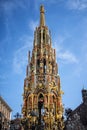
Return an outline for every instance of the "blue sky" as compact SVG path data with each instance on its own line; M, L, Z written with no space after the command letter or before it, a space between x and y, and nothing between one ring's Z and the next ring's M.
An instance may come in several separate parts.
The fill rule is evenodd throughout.
M13 111L12 117L17 112L21 113L21 105L23 101L22 97L24 80L26 74L27 58L28 50L32 50L34 34L35 27L39 25L39 8L41 4L43 4L45 8L45 12L46 24L49 28L51 31L53 48L56 48L56 58L59 68L59 74L61 79L61 83L62 89L64 92L63 99L63 103L65 108L69 107L73 109L75 109L82 101L81 95L81 91L83 87L87 89L87 0L4 0L0 0L0 94L4 99L9 104Z

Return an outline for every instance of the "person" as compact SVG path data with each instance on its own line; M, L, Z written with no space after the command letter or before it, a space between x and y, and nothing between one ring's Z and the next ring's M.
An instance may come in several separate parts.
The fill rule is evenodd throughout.
M35 130L35 126L36 125L32 124L32 130Z

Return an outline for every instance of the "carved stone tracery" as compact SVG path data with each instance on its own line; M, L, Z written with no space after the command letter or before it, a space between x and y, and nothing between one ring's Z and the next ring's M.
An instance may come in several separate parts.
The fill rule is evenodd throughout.
M62 130L64 126L60 126L59 120L61 122L62 122L63 110L63 108L61 96L62 92L61 94L60 78L58 74L57 76L58 71L58 67L56 61L56 56L55 49L52 48L51 37L50 33L47 26L45 24L44 8L42 5L40 8L40 26L36 28L34 35L34 43L32 52L32 56L30 58L30 52L28 58L29 59L28 62L26 76L24 84L24 99L23 112L23 116L24 118L28 118L29 116L29 112L35 111L33 112L37 113L40 112L39 105L44 112L42 115L39 113L41 120L43 120L44 124L45 124L44 129L49 129L49 130L53 129L53 125L54 126L60 129L57 130ZM33 121L33 116L29 126L30 127L34 122L34 124L37 122L38 116L37 114L34 119ZM38 106L39 101L42 105L41 107L40 103ZM57 125L54 124L58 123L57 124ZM59 128L60 127L62 128Z

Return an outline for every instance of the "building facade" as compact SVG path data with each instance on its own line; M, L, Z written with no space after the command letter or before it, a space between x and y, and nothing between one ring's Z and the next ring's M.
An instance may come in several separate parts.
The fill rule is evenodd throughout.
M21 117L21 115L17 112L14 116L15 118L10 121L10 130L22 130Z
M11 119L10 126L10 130L22 130L21 119L22 118L17 118L12 120Z
M82 92L82 100L83 98L82 102L83 101L75 110L70 113L67 120L65 124L65 130L87 130L87 90L85 89L83 89Z
M45 23L45 19L44 8L42 5L40 8L40 23L38 27L36 27L34 34L34 38L32 54L30 56L30 50L29 52L28 59L28 63L26 71L26 77L24 81L24 85L23 102L24 102L22 110L23 115L23 119L22 124L24 125L24 129L34 129L37 125L37 129L42 128L45 130L49 129L50 130L62 130L64 126L63 125L63 114L62 95L63 93L61 89L60 81L60 77L58 73L58 65L56 62L56 51L52 47L51 35L49 30Z
M10 107L0 95L0 130L5 129L3 130L7 130L9 127L9 125L11 117L11 113L12 109Z

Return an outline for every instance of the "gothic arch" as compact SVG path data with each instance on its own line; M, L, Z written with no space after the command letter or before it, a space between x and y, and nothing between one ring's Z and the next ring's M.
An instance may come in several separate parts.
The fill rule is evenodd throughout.
M44 95L41 91L38 95L38 99L43 98L44 98Z

